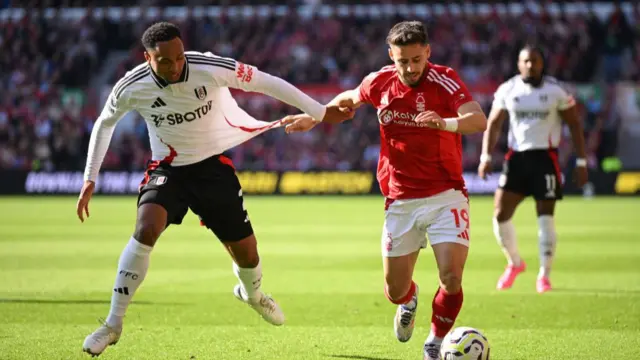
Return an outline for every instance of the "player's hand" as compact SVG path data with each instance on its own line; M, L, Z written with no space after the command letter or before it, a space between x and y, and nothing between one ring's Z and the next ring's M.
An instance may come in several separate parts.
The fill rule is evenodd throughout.
M349 98L345 99L343 99L338 102L334 105L336 105L340 108L344 108L355 109L355 105L353 101L353 99ZM329 107L330 106L335 104L334 103L330 103Z
M421 124L425 124L427 127L437 129L441 129L441 130L445 129L446 125L445 121L438 114L433 111L423 111L415 118L415 122Z
M310 130L321 122L316 120L310 116L306 114L299 114L297 115L291 115L287 116L280 121L285 127L285 132L288 134L299 132L305 132Z
M478 176L484 180L486 180L487 176L492 170L491 162L489 161L481 161L478 168Z
M86 180L83 185L79 197L77 204L77 215L81 222L84 222L84 213L88 219L89 215L89 208L88 206L94 190L95 188L95 182L88 180Z
M327 105L325 115L321 122L324 122L334 124L341 123L354 117L355 113L354 105L352 101L344 101L340 104L334 105Z
M587 167L583 166L576 166L574 170L574 177L576 184L579 188L581 188L587 183L588 179L588 171Z

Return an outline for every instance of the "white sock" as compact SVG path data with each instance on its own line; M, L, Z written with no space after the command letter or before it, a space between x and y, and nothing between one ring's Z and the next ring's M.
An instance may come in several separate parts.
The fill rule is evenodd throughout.
M547 277L549 276L555 253L556 243L556 233L553 215L543 215L538 217L539 232L538 230L539 244L540 269L538 277Z
M435 335L431 330L425 342L426 343L432 343L440 345L442 344L443 339L444 338L435 336Z
M521 258L518 251L517 245L515 228L511 220L500 222L495 218L493 218L493 226L494 234L506 257L509 265L520 266L521 262Z
M116 327L121 327L125 313L134 294L137 289L143 281L148 269L150 253L153 247L142 244L132 237L124 249L119 260L117 273L111 301L111 309L106 321L109 326Z
M240 268L234 261L233 266L233 271L240 281L241 289L244 295L246 295L248 299L253 300L259 300L263 294L260 290L261 282L262 278L261 263L259 262L257 266L253 268Z

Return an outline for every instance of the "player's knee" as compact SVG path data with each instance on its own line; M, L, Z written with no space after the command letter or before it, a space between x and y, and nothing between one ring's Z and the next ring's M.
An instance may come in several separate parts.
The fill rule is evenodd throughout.
M239 241L228 241L223 243L237 265L242 268L253 268L257 266L260 260L257 248L257 242L254 235L251 235Z
M511 211L507 211L504 209L499 207L494 210L494 218L500 223L505 222L511 219L513 212Z
M387 281L385 287L385 294L389 301L393 303L399 303L402 299L406 297L409 290L411 286L411 283L395 283Z
M163 229L159 229L158 227L151 224L141 223L143 224L137 224L134 233L133 237L139 242L145 245L154 246Z
M259 263L259 257L257 253L253 254L248 254L241 256L235 257L235 261L238 266L242 268L255 268Z
M452 271L445 271L440 273L440 286L446 293L451 294L456 294L461 290L462 276L457 274Z

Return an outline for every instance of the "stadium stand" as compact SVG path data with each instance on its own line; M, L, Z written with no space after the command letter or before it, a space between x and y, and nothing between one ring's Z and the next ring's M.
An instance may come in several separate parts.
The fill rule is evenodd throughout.
M143 61L139 36L153 18L133 19L125 16L94 19L84 15L73 20L62 19L62 10L47 14L43 10L18 19L0 18L0 119L0 169L49 170L79 170L83 169L90 130L104 102L105 92L126 70ZM487 5L490 11L458 12L450 5L435 17L420 13L416 17L427 22L433 44L433 62L449 64L456 69L488 112L492 93L499 83L515 73L516 50L525 42L538 42L547 50L547 73L571 85L599 84L599 93L579 97L591 156L601 158L615 151L617 120L611 87L621 81L640 82L640 5L622 11L619 7L604 15L592 9L580 11L529 11L517 17L497 11L500 5ZM185 15L167 18L181 25L187 48L235 58L286 79L326 101L343 88L355 87L363 76L389 63L384 40L390 25L404 18L400 15L380 16L373 21L354 12L345 16L323 16L318 12L310 14L292 11L285 16L201 16L193 6ZM238 168L253 170L374 169L377 159L379 138L375 112L370 108L359 112L354 121L335 127L323 127L307 134L287 136L281 131L271 131L230 152ZM131 114L120 124L104 165L105 169L141 170L150 155L146 128L141 118ZM253 115L263 120L274 120L294 112L293 108L261 97L238 95L239 102ZM472 171L478 164L481 134L464 138L465 168ZM85 2L59 0L32 3L61 9L72 7ZM172 1L144 1L145 6L173 5ZM94 1L93 6L120 5L123 1ZM7 10L16 1L0 2ZM502 139L500 147L504 150L506 139ZM563 162L567 161L569 154L565 152ZM308 3L291 1L291 5Z

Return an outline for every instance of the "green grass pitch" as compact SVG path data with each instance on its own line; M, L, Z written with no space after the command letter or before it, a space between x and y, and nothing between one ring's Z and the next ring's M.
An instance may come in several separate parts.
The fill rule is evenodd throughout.
M381 197L246 197L246 203L258 238L264 274L263 289L274 296L285 312L288 322L282 327L271 327L231 295L235 280L230 259L213 235L199 226L196 216L189 215L181 226L170 227L160 239L152 255L150 270L128 313L121 342L106 351L100 359L373 359L422 359L421 348L428 331L431 300L437 286L435 265L430 249L423 251L415 277L422 290L416 330L410 342L402 344L394 338L392 320L396 309L384 297L379 241L383 215ZM491 230L492 198L486 197L471 198L472 245L464 279L465 302L456 326L472 326L484 331L491 343L493 359L640 359L640 200L636 198L568 198L559 204L556 219L559 241L552 281L556 290L541 296L534 291L537 262L537 226L532 200L523 203L515 217L519 245L530 267L509 292L497 292L494 287L505 263ZM84 337L96 328L98 318L106 316L119 254L132 233L135 215L135 197L111 198L97 195L91 205L91 218L83 225L76 219L74 197L0 197L0 360L86 359L80 348Z

